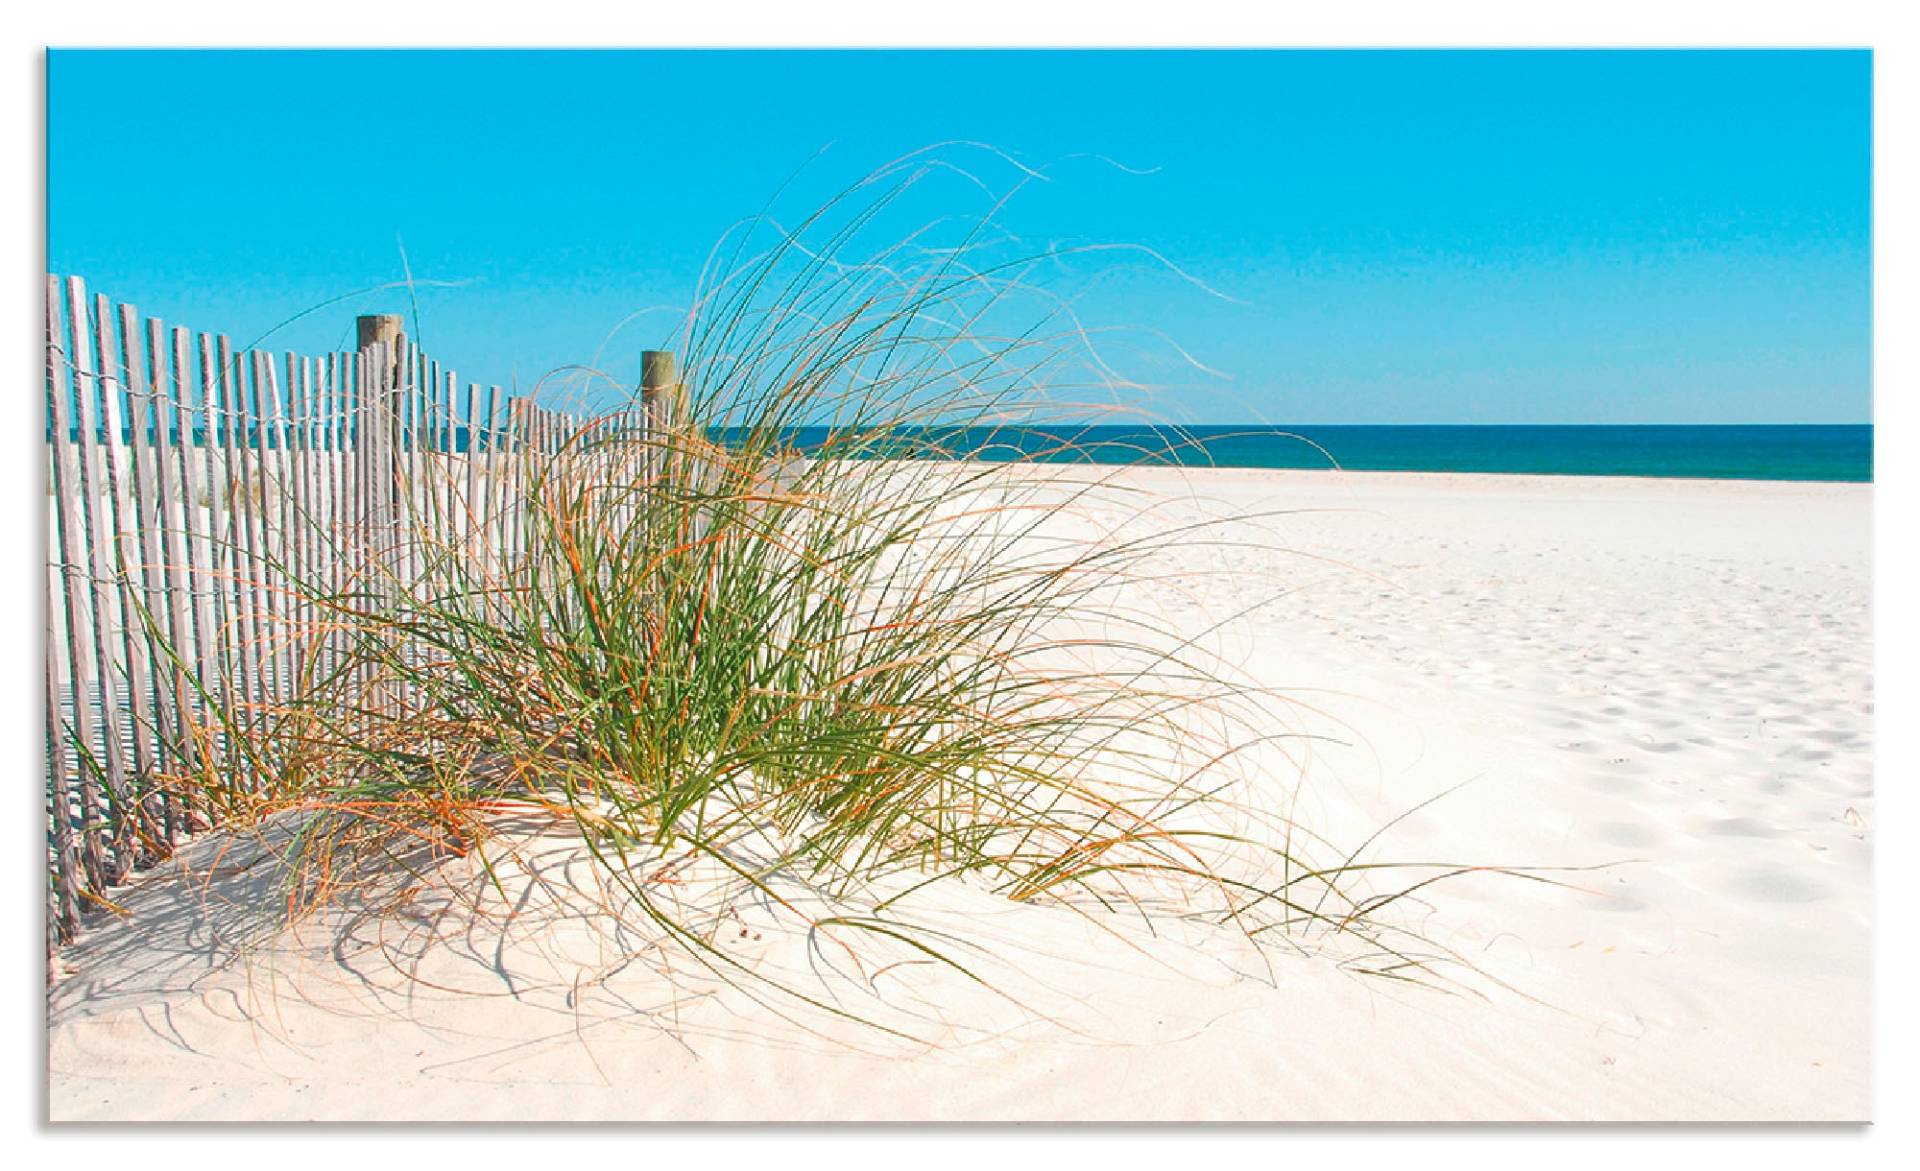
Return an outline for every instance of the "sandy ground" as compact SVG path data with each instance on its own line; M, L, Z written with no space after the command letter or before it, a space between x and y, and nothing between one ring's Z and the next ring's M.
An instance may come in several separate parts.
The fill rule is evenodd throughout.
M89 932L49 995L49 1112L53 1119L623 1119L1862 1120L1870 1115L1871 850L1873 838L1870 487L1395 474L1155 471L1127 475L1171 500L1163 519L1278 510L1204 553L1201 577L1146 586L1141 601L1198 626L1233 613L1214 649L1293 698L1315 738L1299 818L1344 843L1445 792L1387 834L1382 856L1509 866L1602 867L1561 874L1574 888L1475 874L1429 888L1402 908L1422 935L1472 961L1481 974L1450 995L1355 975L1339 954L1278 955L1194 926L1094 925L1056 909L1012 905L961 886L932 894L920 914L983 941L977 962L1005 996L926 965L844 977L914 1019L929 1048L814 1016L783 1019L729 991L622 962L633 943L594 926L577 844L548 835L530 847L524 870L547 875L545 912L502 922L436 914L430 901L399 917L340 918L238 955L233 945L266 895L245 851L188 851L194 879L156 871L127 895L130 918ZM728 941L760 961L817 969L822 962L746 910Z

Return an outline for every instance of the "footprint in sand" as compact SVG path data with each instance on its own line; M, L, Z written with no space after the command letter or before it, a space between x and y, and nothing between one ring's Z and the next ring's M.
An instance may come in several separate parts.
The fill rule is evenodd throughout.
M1637 896L1623 893L1602 893L1599 897L1592 899L1589 905L1598 910L1623 914L1640 912L1649 908L1647 902Z
M1756 866L1741 873L1734 886L1735 892L1763 902L1782 903L1801 903L1818 901L1825 898L1828 892L1825 887L1800 873L1783 866Z
M1595 829L1595 834L1600 840L1617 846L1638 848L1652 846L1663 836L1642 822L1601 822Z
M1590 789L1605 793L1618 795L1640 792L1646 787L1645 779L1631 775L1623 775L1616 773L1589 773L1576 778L1579 783Z

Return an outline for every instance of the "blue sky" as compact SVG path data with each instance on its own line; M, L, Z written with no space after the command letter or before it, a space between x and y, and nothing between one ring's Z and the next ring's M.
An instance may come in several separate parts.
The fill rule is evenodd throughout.
M54 52L48 57L48 267L172 322L252 339L302 310L401 276L400 241L416 280L460 282L419 292L419 338L467 380L530 383L550 368L594 357L617 375L637 378L639 351L665 337L672 314L654 313L608 336L635 309L686 304L714 241L783 188L775 212L794 220L831 191L909 150L952 140L988 143L1048 172L1003 210L1001 224L1031 243L1119 242L1152 248L1222 297L1128 252L1054 273L1096 323L1158 330L1223 378L1193 369L1150 340L1115 350L1122 373L1156 384L1155 409L1187 422L1858 422L1871 418L1871 58L1866 52L871 52ZM314 353L347 344L354 312L410 311L402 292L332 304L273 335L272 346ZM983 150L944 150L997 191L1019 172ZM982 194L958 180L922 197L962 215L982 211Z

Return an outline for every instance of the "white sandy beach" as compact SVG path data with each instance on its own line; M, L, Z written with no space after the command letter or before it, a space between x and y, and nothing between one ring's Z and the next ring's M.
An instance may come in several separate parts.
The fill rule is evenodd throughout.
M49 1113L53 1119L1862 1120L1871 1115L1872 729L1870 486L1364 473L1129 471L1129 481L1175 498L1161 518L1290 510L1246 525L1247 542L1197 550L1211 577L1143 586L1142 600L1198 630L1270 600L1222 628L1215 648L1295 699L1313 740L1300 821L1353 846L1389 819L1451 789L1384 837L1380 856L1492 866L1595 867L1556 875L1581 890L1480 873L1436 884L1402 907L1412 926L1481 969L1453 995L1354 975L1337 954L1259 958L1193 927L1102 931L1059 910L1009 904L965 888L940 893L927 910L994 942L984 957L1025 1009L948 972L862 973L953 1021L940 1048L914 1048L842 1023L784 1022L728 990L680 996L577 921L436 922L425 917L308 931L235 961L223 935L263 897L235 854L215 861L205 841L186 852L192 884L163 868L128 891L126 920L102 922L66 952L49 1000ZM741 949L805 949L747 913L741 918ZM578 866L577 844L556 837L535 857Z

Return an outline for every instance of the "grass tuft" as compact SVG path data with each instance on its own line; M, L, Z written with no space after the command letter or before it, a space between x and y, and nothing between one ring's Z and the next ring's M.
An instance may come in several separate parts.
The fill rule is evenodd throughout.
M349 590L296 582L322 615L299 701L228 729L268 785L253 794L189 777L190 799L242 822L293 815L282 913L302 915L403 866L408 890L428 885L448 858L465 857L502 891L528 824L578 834L610 908L670 970L700 969L771 1003L849 1013L782 975L741 960L717 938L733 907L748 900L851 953L869 949L975 977L966 948L907 913L918 892L953 882L1100 920L1203 920L1271 952L1348 937L1364 968L1400 980L1432 975L1441 956L1383 921L1383 912L1429 875L1381 890L1392 869L1331 848L1290 816L1300 779L1283 751L1283 700L1232 676L1201 649L1209 633L1155 602L1220 534L1207 523L1144 523L1161 503L1131 487L1121 468L1079 465L1059 426L1117 402L1117 382L1069 303L1043 286L1071 250L1019 255L989 217L919 229L874 250L863 245L886 213L950 164L913 155L855 185L791 230L754 220L714 263L674 339L684 383L671 427L647 427L641 403L588 373L571 424L544 448L513 453L525 552L491 556L430 508L409 513Z

